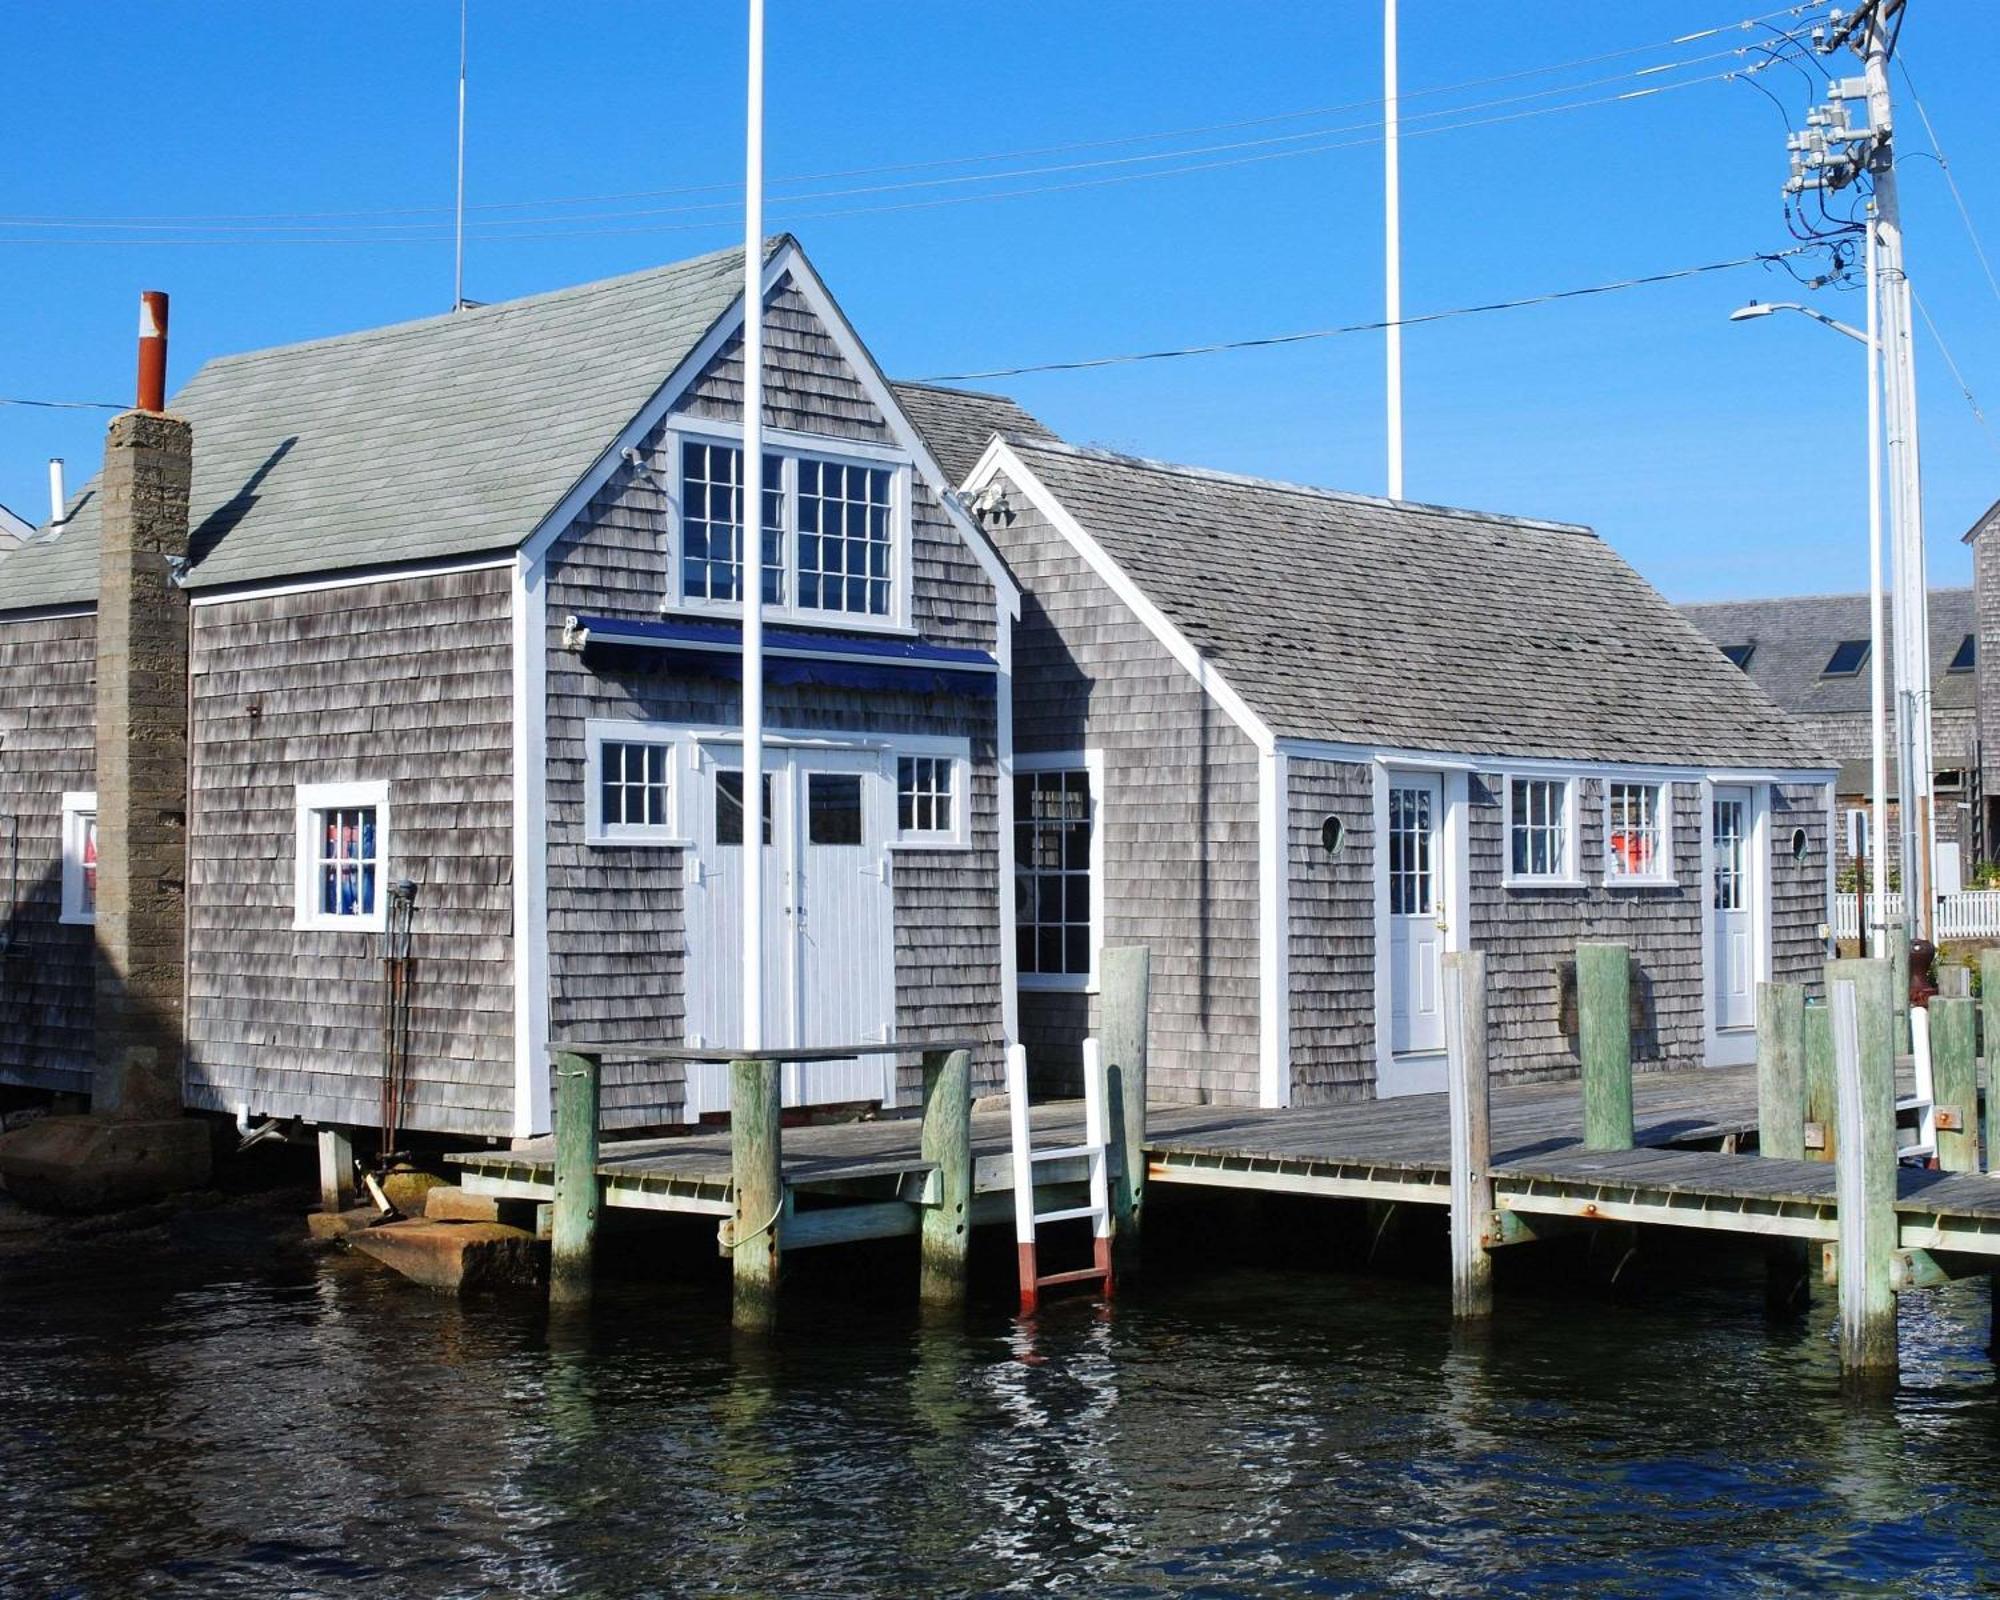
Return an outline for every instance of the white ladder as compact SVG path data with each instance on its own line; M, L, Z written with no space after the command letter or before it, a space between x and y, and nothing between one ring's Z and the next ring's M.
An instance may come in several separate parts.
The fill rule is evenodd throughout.
M1024 1315L1035 1313L1043 1287L1096 1281L1107 1299L1113 1292L1107 1152L1109 1141L1106 1073L1097 1039L1084 1041L1085 1134L1083 1143L1037 1149L1032 1146L1025 1046L1013 1044L1007 1052L1007 1085L1010 1113L1013 1180L1021 1309ZM1093 1254L1091 1267L1045 1274L1039 1270L1037 1232L1041 1225L1088 1219L1093 1224ZM1040 1212L1035 1209L1035 1171L1042 1164L1081 1159L1087 1162L1089 1204Z
M1928 1011L1914 1004L1908 1008L1913 1062L1914 1094L1897 1098L1896 1106L1899 1113L1916 1109L1918 1113L1914 1142L1902 1144L1899 1129L1898 1160L1913 1157L1935 1158L1936 1153L1936 1110L1934 1102L1934 1080Z

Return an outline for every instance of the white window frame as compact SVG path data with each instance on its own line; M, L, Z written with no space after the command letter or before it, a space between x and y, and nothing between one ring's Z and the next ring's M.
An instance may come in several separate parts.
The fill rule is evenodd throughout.
M783 554L783 603L764 605L764 617L781 622L859 632L909 635L915 632L912 621L914 468L909 456L898 450L768 428L763 435L763 453L781 458ZM890 473L890 608L886 615L799 606L798 463L802 457L840 466L885 469ZM684 516L683 445L691 443L742 450L742 431L739 424L703 421L697 426L673 427L663 434L662 447L669 457L664 478L669 487L668 586L664 612L707 617L741 617L741 601L715 601L686 594L682 555L682 532ZM761 542L761 514L756 539Z
M84 866L82 856L84 819L96 820L97 798L95 791L75 791L62 794L62 896L59 920L62 925L91 926L95 924L95 910L83 910Z
M684 727L621 719L589 719L585 724L584 843L597 847L686 848L691 842L682 821L682 797L688 765L681 755L686 743ZM607 743L656 745L666 750L666 802L663 821L660 825L620 823L606 826L602 816L601 789L603 747Z
M1101 749L1055 753L1015 754L1011 778L1053 771L1083 770L1087 776L1092 826L1089 866L1090 963L1087 974L1016 972L1017 987L1022 990L1095 993L1098 989L1105 936L1104 807L1104 763ZM1016 885L1008 884L1007 893L1013 893ZM1022 872L1022 863L1016 862L1016 873Z
M1503 818L1502 857L1502 887L1573 888L1585 887L1578 868L1579 781L1574 775L1525 771L1501 774ZM1516 783L1546 783L1558 785L1563 791L1563 858L1558 870L1548 873L1517 872L1513 865L1513 842L1516 814L1513 790Z
M295 888L294 929L378 934L384 931L391 878L392 845L390 787L388 780L362 780L345 782L298 784L295 793ZM318 818L324 811L372 806L376 812L376 888L374 909L365 915L343 916L318 910L319 829Z
M897 852L971 849L972 762L969 738L893 736L885 753L884 764L894 802L897 826L887 848ZM953 824L949 830L903 830L900 824L900 761L913 758L926 758L949 761L951 770Z
M1670 887L1676 884L1673 844L1673 782L1664 778L1607 774L1602 778L1603 856L1606 885L1612 887ZM1632 874L1621 870L1612 847L1612 791L1615 785L1653 789L1658 796L1656 818L1658 836L1654 871L1643 874Z

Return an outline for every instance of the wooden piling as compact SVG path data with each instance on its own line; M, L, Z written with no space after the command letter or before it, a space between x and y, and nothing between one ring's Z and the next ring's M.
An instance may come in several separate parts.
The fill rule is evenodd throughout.
M1805 1072L1805 1160L1834 1162L1837 1146L1837 1098L1831 1011L1826 1004L1807 1006L1803 1025Z
M936 1203L923 1208L920 1230L920 1298L926 1305L956 1307L965 1303L973 1168L970 1131L971 1055L967 1049L925 1052L922 1063L922 1121L919 1150L923 1160L934 1164L937 1186Z
M1107 1070L1109 1111L1114 1150L1112 1173L1113 1250L1118 1275L1129 1280L1138 1270L1145 1195L1145 1147L1148 1082L1147 1058L1151 955L1147 947L1107 948L1100 953L1100 1037Z
M734 1203L731 1227L733 1323L740 1331L766 1331L775 1325L780 1264L780 1235L785 1196L782 1168L781 1118L782 1114L781 1070L777 1062L740 1058L731 1062L731 1157Z
M1802 1160L1806 1154L1805 991L1800 984L1768 982L1758 984L1756 1000L1759 1152L1765 1158ZM1766 1243L1766 1314L1782 1318L1800 1314L1810 1306L1810 1256L1802 1240L1774 1239Z
M1631 1075L1630 964L1628 947L1616 942L1584 942L1577 947L1577 984L1585 1148L1596 1150L1626 1150L1635 1145Z
M555 1142L553 1196L551 1211L549 1296L552 1304L583 1302L590 1298L595 1234L602 1199L597 1171L601 1061L597 1056L561 1051L554 1055Z
M1492 1261L1486 1247L1489 1224L1496 1208L1491 1168L1491 1110L1487 1044L1486 965L1483 951L1449 952L1442 957L1450 1135L1450 1235L1453 1314L1460 1322L1487 1318L1492 1312Z
M1863 1383L1894 1382L1898 1362L1896 1304L1891 1278L1891 1258L1897 1246L1895 1093L1891 962L1875 960L1838 960L1828 963L1828 988L1833 1000L1839 1134L1836 1187L1839 1240L1840 1351L1843 1376Z
M1801 984L1765 982L1757 985L1756 1005L1759 1148L1763 1156L1800 1161L1805 1155L1804 1128L1807 1104L1805 1068L1805 992Z
M1976 1172L1980 1170L1975 1003L1969 998L1947 998L1941 995L1931 999L1928 1008L1933 1080L1933 1098L1937 1114L1936 1153L1939 1168L1952 1172Z
M343 1127L321 1126L317 1134L321 1204L323 1210L330 1213L341 1212L354 1206L356 1197L355 1166L351 1134Z

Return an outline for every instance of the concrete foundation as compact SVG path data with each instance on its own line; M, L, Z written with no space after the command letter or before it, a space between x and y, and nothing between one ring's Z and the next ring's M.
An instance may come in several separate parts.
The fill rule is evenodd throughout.
M211 1169L211 1134L207 1123L193 1118L132 1119L75 1116L44 1118L0 1137L0 1181L13 1198L32 1209L66 1213L93 1213L120 1209L207 1185Z
M499 1222L499 1201L491 1196L472 1194L457 1186L447 1184L431 1188L424 1196L424 1217L432 1221Z
M548 1246L524 1231L490 1222L448 1222L411 1220L361 1230L347 1235L348 1246L385 1264L420 1285L447 1293L470 1293L539 1287L546 1271Z

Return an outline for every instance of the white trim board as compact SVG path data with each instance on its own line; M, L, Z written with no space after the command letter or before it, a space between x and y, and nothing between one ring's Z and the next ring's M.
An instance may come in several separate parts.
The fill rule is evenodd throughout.
M514 1137L529 1139L552 1128L551 1080L544 1042L550 1038L549 934L547 904L547 576L545 566L523 551L516 555L512 593L512 843L513 847Z
M1290 774L1288 758L1278 750L1266 750L1259 754L1259 1105L1278 1108L1292 1103L1292 1080L1290 994L1290 873L1289 846Z
M1827 783L1838 778L1837 768L1785 769L1780 768L1684 765L1620 761L1613 759L1518 755L1497 755L1373 745L1285 736L1275 742L1292 756L1353 764L1379 763L1410 770L1462 771L1507 776L1616 776L1687 782L1709 779L1724 783Z
M234 602L323 592L331 590L402 581L417 581L459 573L513 568L516 558L510 553L496 556L489 554L400 568L371 568L320 577L247 584L187 594L190 607L203 608Z

